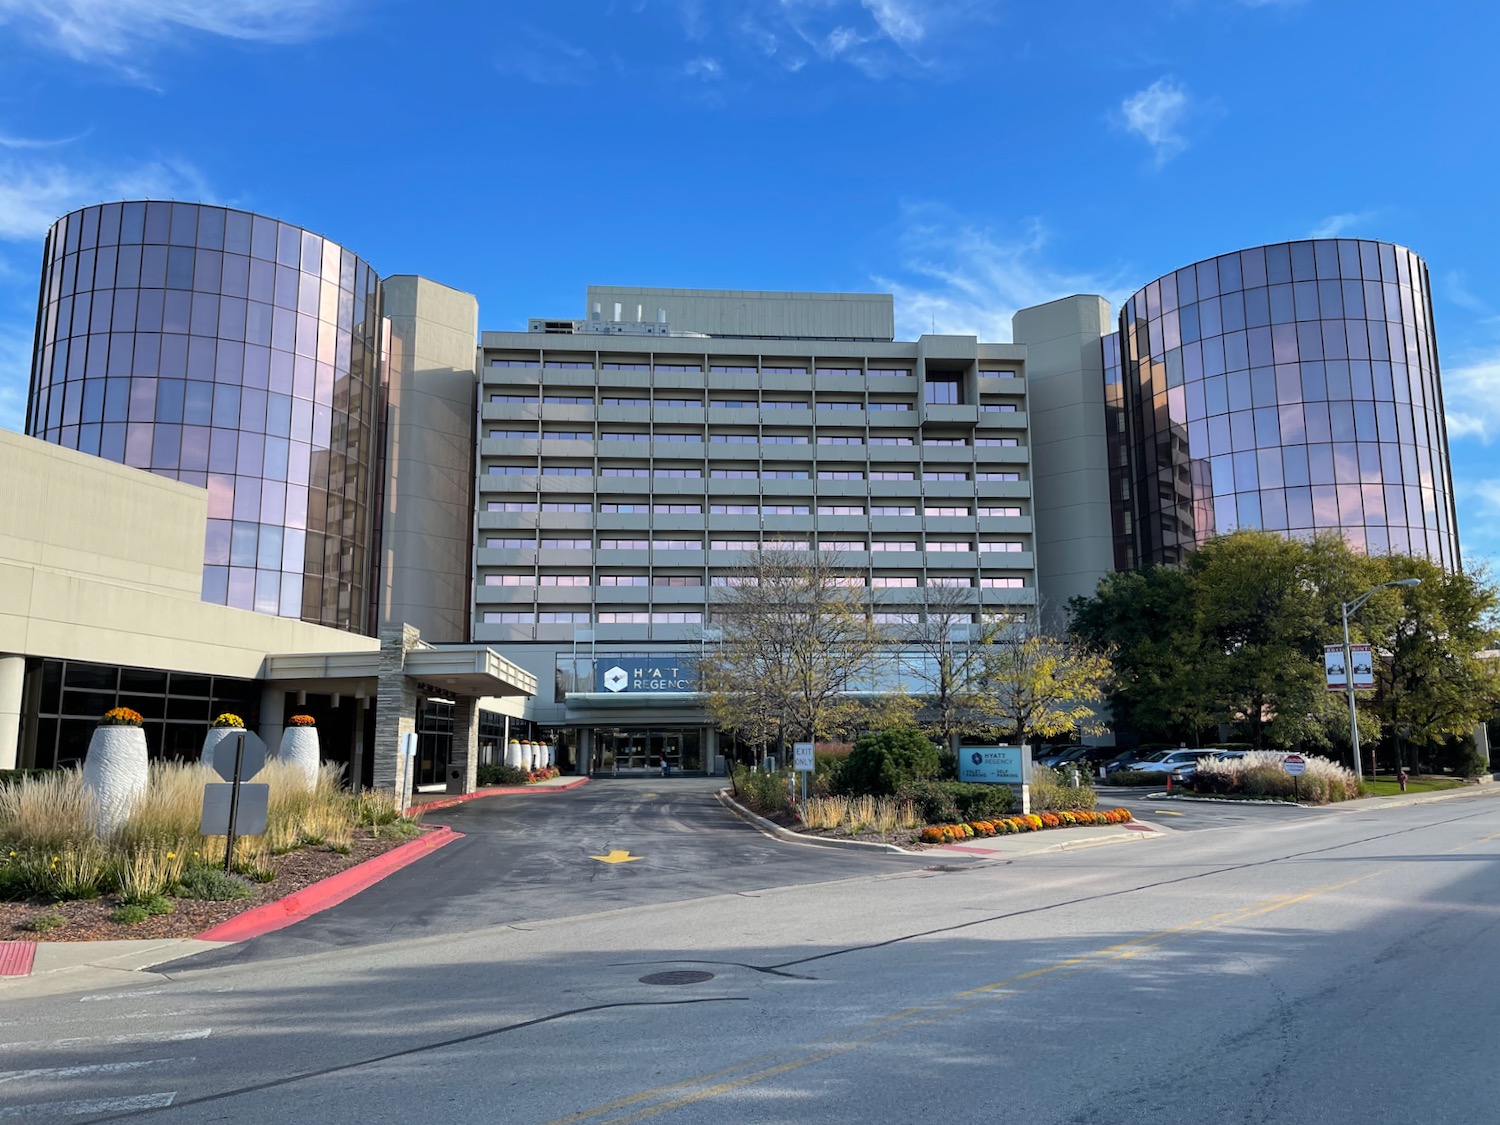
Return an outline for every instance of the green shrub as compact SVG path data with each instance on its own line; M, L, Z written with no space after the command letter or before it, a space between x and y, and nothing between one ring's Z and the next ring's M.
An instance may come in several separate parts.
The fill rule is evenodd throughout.
M145 922L151 916L146 908L138 904L127 904L119 907L110 914L110 920L119 924L133 925Z
M867 733L859 738L849 755L843 771L843 781L847 791L856 795L890 796L898 792L904 785L919 780L936 778L939 774L938 748L914 726Z
M1291 799L1293 792L1293 780L1280 766L1266 765L1257 765L1243 771L1241 789L1248 796L1260 798Z
M846 788L845 775L849 754L848 750L834 753L823 752L815 755L815 769L809 780L809 795L824 797L843 793Z
M751 771L748 767L741 766L733 775L734 790L741 802L763 816L790 812L793 806L789 786L790 771L780 770L771 773Z
M1093 809L1097 803L1097 794L1091 786L1083 785L1075 787L1070 785L1034 784L1031 789L1031 809L1033 813L1071 811Z
M502 764L479 766L477 772L477 785L482 786L518 786L527 784L529 780L529 773L521 768Z
M1165 785L1166 777L1164 773L1147 771L1120 770L1108 776L1106 783L1110 785L1139 787L1144 786L1160 786Z
M52 930L66 925L68 920L56 911L48 911L21 922L18 927L25 931L37 933L46 933Z
M947 781L918 780L904 785L897 794L897 801L911 801L922 820L930 824L952 823L1000 817L1008 814L1015 807L1015 797L1009 786Z
M230 901L251 897L254 892L251 886L243 879L218 868L196 863L184 870L181 880L172 889L172 893L178 897L210 901Z

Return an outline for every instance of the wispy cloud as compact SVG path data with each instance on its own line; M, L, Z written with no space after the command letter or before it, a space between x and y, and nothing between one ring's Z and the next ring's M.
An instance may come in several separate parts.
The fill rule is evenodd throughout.
M0 133L0 149L42 149L60 147L75 142L87 134L81 134L69 137L50 139L22 137L8 134Z
M59 216L78 207L105 200L141 198L211 200L214 195L197 169L185 161L164 159L116 169L91 168L0 157L0 239L19 240L40 239Z
M1108 275L1067 269L1048 259L1046 229L1036 220L1017 233L1008 234L957 219L934 208L917 208L910 214L907 228L899 242L902 263L896 274L875 276L873 282L894 295L898 338L911 339L923 333L974 335L991 343L1011 340L1011 318L1017 310L1073 294L1095 292L1117 306L1129 293L1124 269Z
M1186 88L1170 77L1163 77L1144 89L1125 98L1118 109L1126 130L1140 136L1152 149L1156 166L1160 167L1184 150L1188 144L1184 131L1191 104L1190 95Z
M1471 352L1462 360L1444 368L1442 379L1447 428L1450 439L1474 438L1488 445L1500 431L1500 346L1485 352Z
M1352 229L1368 225L1378 214L1374 211L1337 213L1326 217L1308 232L1308 238L1332 238L1337 237Z
M707 56L691 59L683 66L684 73L689 77L698 78L708 81L714 80L722 77L724 73L723 67L717 59Z
M10 25L32 41L82 61L106 61L135 71L134 60L144 45L169 41L187 32L245 40L276 42L300 42L327 30L347 8L346 0L0 0L0 25Z
M598 69L597 61L587 49L545 30L529 25L519 25L508 39L496 64L500 73L513 75L540 85L584 85L593 78Z

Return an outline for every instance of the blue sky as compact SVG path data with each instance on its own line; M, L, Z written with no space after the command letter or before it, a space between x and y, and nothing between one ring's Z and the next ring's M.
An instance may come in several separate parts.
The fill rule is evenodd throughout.
M1432 272L1462 539L1468 561L1500 558L1500 470L1491 453L1500 428L1500 236L1492 216L1500 158L1492 128L1500 7L1472 3L1418 6L1381 0L1140 0L1126 7L1070 0L557 0L544 4L361 0L0 0L0 427L21 429L43 232L59 214L97 200L148 197L207 200L259 211L322 232L362 255L383 275L417 272L479 295L483 327L509 330L538 315L581 316L587 283L894 292L899 334L954 330L1006 341L1014 309L1073 292L1099 292L1115 302L1165 271L1226 250L1289 238L1335 234L1398 241L1425 256Z

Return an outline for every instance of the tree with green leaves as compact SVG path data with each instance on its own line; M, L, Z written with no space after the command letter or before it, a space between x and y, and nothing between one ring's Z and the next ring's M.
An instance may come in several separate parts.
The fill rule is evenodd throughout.
M1038 611L1005 618L987 644L984 676L986 709L1005 725L1016 743L1029 744L1035 739L1102 733L1106 726L1100 715L1113 676L1110 656L1072 636L1058 634L1042 627Z
M720 728L756 746L781 748L795 740L838 740L860 729L868 705L854 691L868 679L886 646L886 639L869 614L862 591L850 585L835 556L772 548L753 553L710 598L710 628L699 667L709 711Z

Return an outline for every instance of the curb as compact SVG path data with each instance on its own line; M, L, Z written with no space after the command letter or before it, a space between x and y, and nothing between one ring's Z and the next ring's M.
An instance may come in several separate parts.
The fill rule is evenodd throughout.
M725 808L741 818L751 823L762 831L786 842L809 846L848 850L878 851L890 854L917 855L922 853L909 851L896 845L864 841L831 839L822 837L811 837L791 831L747 809L733 800L726 788L716 792L716 797Z
M243 941L283 928L340 903L404 867L462 836L450 828L441 827L417 839L302 889L286 897L251 909L195 935L196 940L223 942Z
M470 793L411 806L404 810L404 815L411 816L427 811L448 808L480 798L503 795L525 794L529 795L570 791L587 783L591 778L582 777L564 784L544 787L535 785L502 787L490 787Z

